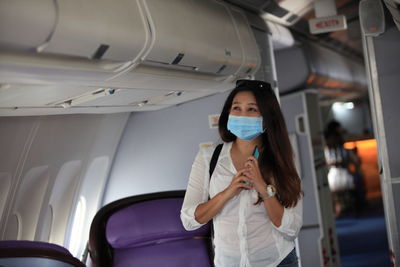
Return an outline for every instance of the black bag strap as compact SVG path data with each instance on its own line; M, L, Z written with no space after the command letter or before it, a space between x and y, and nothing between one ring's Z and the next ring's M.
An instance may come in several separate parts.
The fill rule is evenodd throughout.
M213 153L212 157L210 161L209 174L210 178L210 180L215 168L221 151L223 146L223 144L218 144L220 145L217 145Z
M220 145L217 145L213 153L212 157L210 161L210 165L209 170L210 180L215 168L221 151L223 146L223 144L218 144ZM213 223L211 219L210 221L210 227L211 235L211 239L214 240L214 234ZM215 254L214 253L214 243L212 246L212 258L214 259Z

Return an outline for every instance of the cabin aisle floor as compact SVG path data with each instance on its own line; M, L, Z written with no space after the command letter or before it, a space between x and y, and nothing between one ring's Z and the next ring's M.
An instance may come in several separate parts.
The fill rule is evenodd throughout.
M336 228L340 250L341 264L342 267L381 267L390 266L389 251L384 214L381 201L373 201L361 211L357 212L354 211L348 212L343 216L336 220Z

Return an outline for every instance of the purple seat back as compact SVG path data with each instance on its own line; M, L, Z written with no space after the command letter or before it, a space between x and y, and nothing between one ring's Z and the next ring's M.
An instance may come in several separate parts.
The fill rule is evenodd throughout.
M73 257L67 249L61 246L55 244L37 241L15 240L4 240L0 242L0 258L3 264L9 264L11 266L29 265L36 266L48 266L52 264L51 266L69 266L84 267L85 265L77 259Z
M205 238L209 236L209 226L207 225L195 231L186 231L183 227L180 218L180 210L182 206L183 198L170 198L145 201L125 208L112 215L109 219L106 228L106 234L108 242L114 249L114 266L168 266L181 267L194 266L211 266L210 262L208 242Z
M51 243L41 242L37 241L17 240L2 240L4 241L0 241L0 249L10 248L13 249L27 248L38 249L53 250L58 251L65 254L70 255L72 256L69 251L65 248L55 244Z
M133 266L152 267L160 266L167 267L209 267L213 266L209 253L207 240L203 239L188 239L186 240L181 240L174 242L163 243L156 245L122 249L115 249L114 254L113 267L119 267Z
M171 198L169 199L161 199L142 202L125 208L115 213L109 219L106 228L106 234L109 244L114 248L124 248L158 244L181 239L189 239L197 236L200 237L209 235L209 229L208 225L195 231L186 231L183 227L180 218L180 210L182 206L183 198Z
M89 245L93 262L95 267L108 266L120 267L125 266L144 266L203 267L212 266L212 248L210 234L210 228L208 224L195 231L185 231L180 219L180 212L185 191L171 191L137 196L115 201L102 208L95 217L92 224ZM102 236L104 231L104 239Z

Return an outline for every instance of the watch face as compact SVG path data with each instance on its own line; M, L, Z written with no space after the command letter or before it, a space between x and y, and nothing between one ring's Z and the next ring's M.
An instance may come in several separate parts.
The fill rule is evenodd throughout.
M271 188L269 185L267 188L267 192L270 196L272 192L273 193Z
M267 188L267 192L269 196L274 196L276 192L275 187L271 185L268 185Z

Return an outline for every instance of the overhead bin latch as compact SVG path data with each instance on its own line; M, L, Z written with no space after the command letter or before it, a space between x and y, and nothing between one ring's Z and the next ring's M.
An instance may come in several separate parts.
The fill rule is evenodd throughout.
M184 53L178 53L177 57L173 60L171 64L174 65L180 64L178 63L183 59L184 55Z

